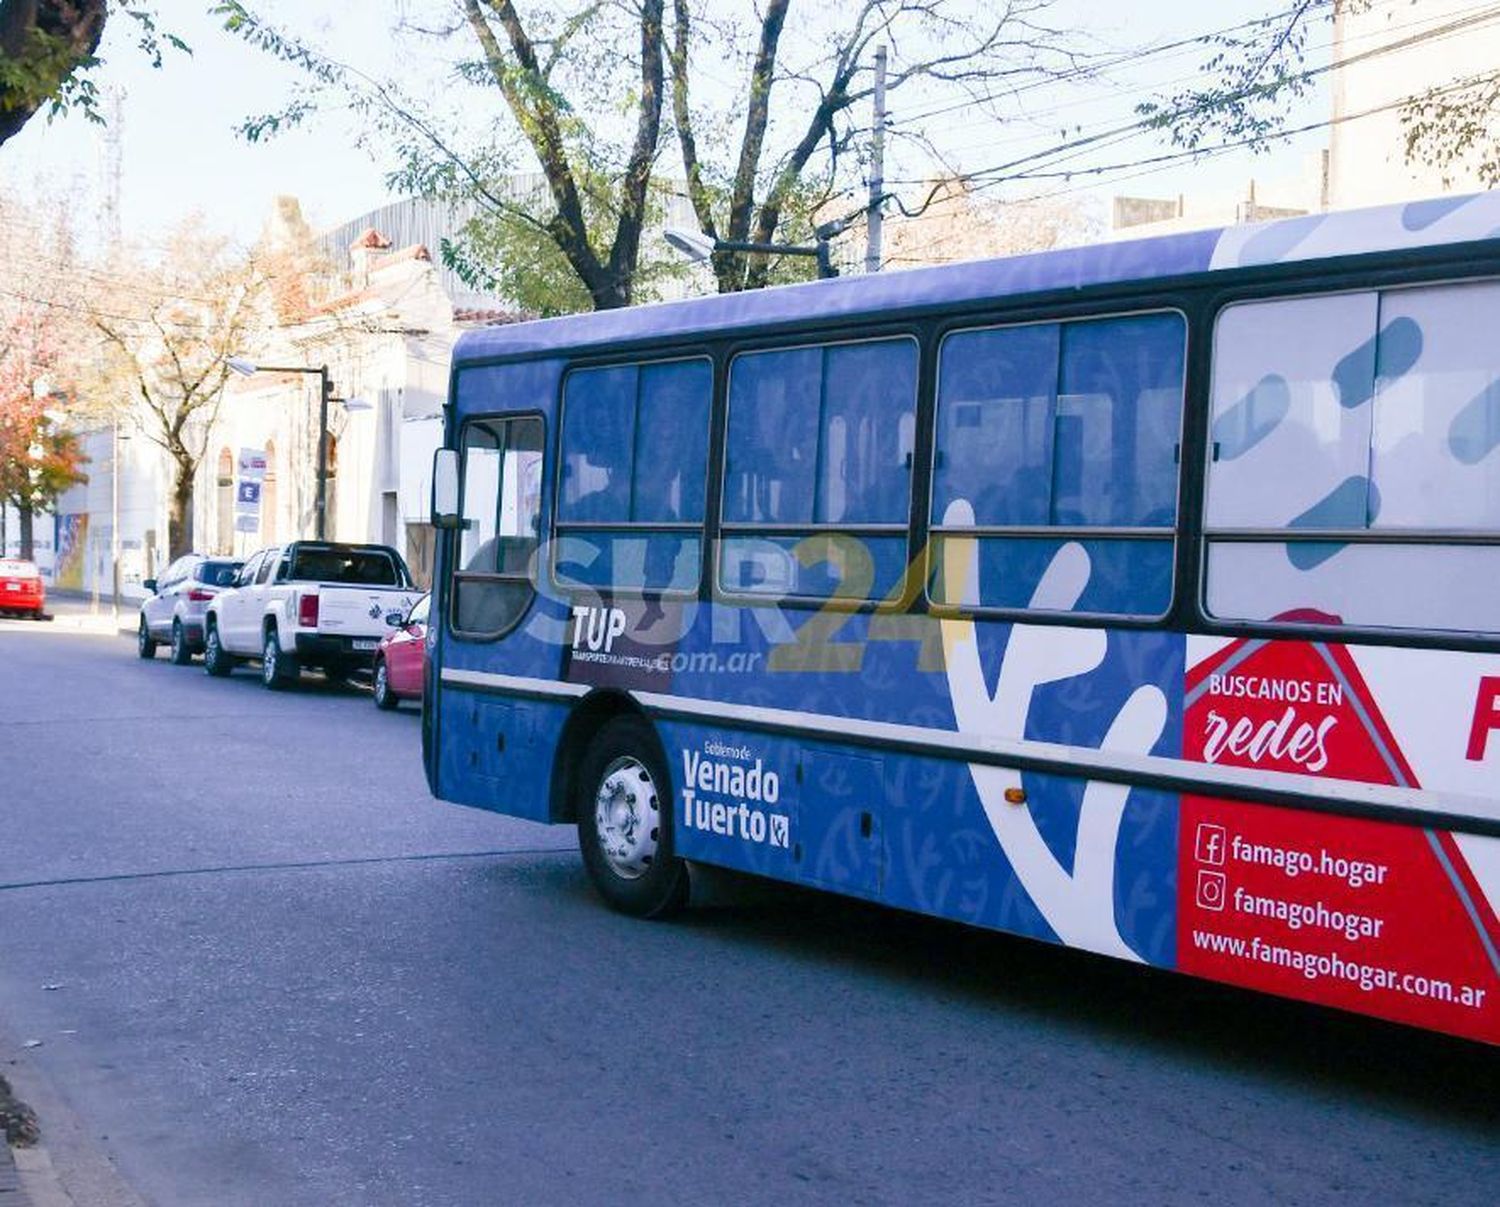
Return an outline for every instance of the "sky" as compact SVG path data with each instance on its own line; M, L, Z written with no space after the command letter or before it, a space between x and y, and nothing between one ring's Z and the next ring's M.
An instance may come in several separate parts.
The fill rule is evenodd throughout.
M211 226L249 241L259 230L278 194L295 194L315 229L345 222L391 199L384 177L393 165L357 145L359 127L352 113L333 113L266 143L248 144L234 129L245 117L277 108L297 78L295 71L219 28L203 0L161 0L161 21L192 45L191 57L170 52L158 71L133 46L127 21L112 17L96 79L101 90L122 92L120 222L127 239L148 244L191 213L201 212ZM1194 78L1201 52L1196 50L1120 64L1088 89L1040 88L1023 98L1030 119L984 122L970 112L931 120L937 141L968 171L988 167L1054 144L1063 126L1099 129L1133 120L1133 105L1153 87ZM41 114L0 150L0 188L17 197L69 197L85 241L101 215L109 156L101 130L75 115L50 123ZM416 91L441 92L445 81L437 58L407 57L397 64L385 16L396 10L415 17L450 8L443 0L365 0L359 7L335 0L264 0L258 7L290 28L375 73L400 67ZM1055 15L1107 47L1169 41L1282 7L1276 0L1221 0L1213 5L1185 5L1176 0L1060 0ZM1321 141L1316 135L1257 158L1243 152L1122 181L1117 191L1165 197L1190 189L1238 189L1249 179L1296 175ZM1073 165L1132 160L1169 149L1161 140L1138 139ZM1095 181L1087 177L1027 183L1028 189L1089 196ZM912 93L892 97L892 119L898 123L933 106ZM916 181L927 166L898 153L886 176ZM1313 121L1326 109L1326 98L1312 98Z

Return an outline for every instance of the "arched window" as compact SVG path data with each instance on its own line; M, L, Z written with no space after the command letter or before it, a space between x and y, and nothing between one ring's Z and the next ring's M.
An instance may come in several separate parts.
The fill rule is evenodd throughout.
M337 540L337 480L338 458L338 438L330 432L327 438L327 466L325 514L326 536L329 540Z
M233 553L235 508L234 458L229 448L224 447L218 456L216 482L216 506L217 522L215 552L222 555L228 555Z
M277 511L278 503L277 474L277 456L274 441L268 439L265 446L266 468L261 497L261 544L266 545L274 544L277 539Z

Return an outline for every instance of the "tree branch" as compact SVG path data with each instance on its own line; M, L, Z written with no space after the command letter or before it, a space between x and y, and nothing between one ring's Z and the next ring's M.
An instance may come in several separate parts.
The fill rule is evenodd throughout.
M609 263L610 276L624 304L628 304L631 296L631 278L637 261L651 172L659 139L661 114L663 105L663 0L644 0L641 13L640 37L641 51L641 88L636 136L624 173L620 212Z
M596 299L609 292L605 269L591 246L576 181L568 160L556 109L539 66L537 55L511 0L484 0L500 19L520 71L513 72L494 33L479 6L479 0L462 0L465 15L485 55L486 62L520 127L540 160L557 212L547 226L570 263Z

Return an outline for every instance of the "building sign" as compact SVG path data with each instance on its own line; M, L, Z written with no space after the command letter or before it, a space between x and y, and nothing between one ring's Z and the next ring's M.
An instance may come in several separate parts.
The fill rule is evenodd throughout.
M264 449L243 448L239 450L237 476L242 481L249 480L258 482L263 480L266 475L267 465L267 457Z
M262 490L267 469L267 457L264 449L240 448L238 457L235 502L235 531L253 533L260 531L260 514Z

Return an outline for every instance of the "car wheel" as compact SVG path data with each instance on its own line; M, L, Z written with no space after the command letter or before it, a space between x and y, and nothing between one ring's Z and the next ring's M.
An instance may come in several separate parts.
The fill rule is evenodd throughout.
M178 666L189 665L192 660L192 652L187 643L184 628L179 620L174 620L171 633L170 656L171 663Z
M300 669L294 656L284 653L281 649L277 632L273 627L267 631L262 652L262 682L268 688L274 690L282 690L294 684L300 676Z
M157 646L157 642L151 637L144 615L139 619L137 645L138 657L142 659L150 659L154 658Z
M590 879L613 908L636 917L661 918L678 910L687 900L689 885L685 863L674 854L671 786L655 733L645 721L636 717L618 717L603 726L584 753L575 803L580 848Z
M384 659L380 659L376 664L374 669L373 690L374 705L383 710L395 709L399 702L397 697L390 687L388 666Z
M216 624L209 622L206 629L203 664L205 672L210 676L221 677L229 675L233 668L233 659L223 648Z

